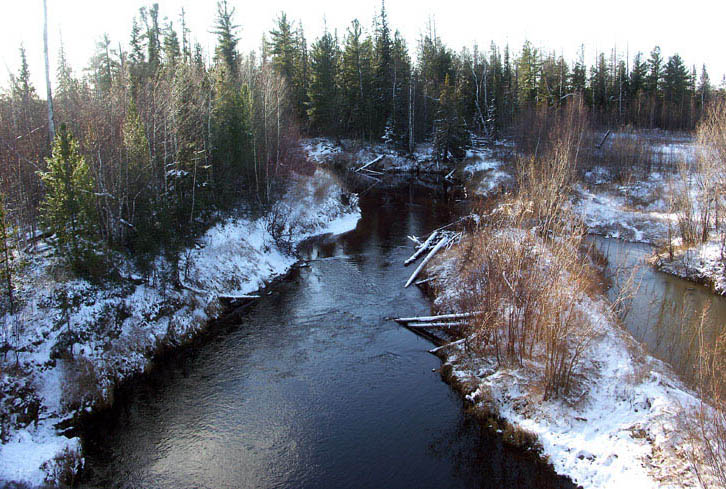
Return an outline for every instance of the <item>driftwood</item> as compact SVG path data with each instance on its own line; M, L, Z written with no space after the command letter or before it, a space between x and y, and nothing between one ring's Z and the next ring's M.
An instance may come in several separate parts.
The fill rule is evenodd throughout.
M404 266L407 266L414 262L428 249L429 249L432 244L438 233L439 232L435 231L431 233L431 234L425 242L419 246L418 250L409 258L404 262Z
M385 155L381 155L376 158L368 163L362 166L355 170L355 172L359 172L377 163L383 159Z
M409 287L433 256L449 242L449 237L447 236L441 239L436 245L428 254L416 269L406 283L404 287L406 288Z
M426 279L420 280L415 282L414 285L422 285L426 283L430 282L437 279L439 277L433 276Z
M404 324L416 322L418 323L435 322L439 322L443 320L449 320L462 319L474 317L484 314L484 311L473 311L475 312L461 313L449 314L430 316L399 318L393 320L399 323Z

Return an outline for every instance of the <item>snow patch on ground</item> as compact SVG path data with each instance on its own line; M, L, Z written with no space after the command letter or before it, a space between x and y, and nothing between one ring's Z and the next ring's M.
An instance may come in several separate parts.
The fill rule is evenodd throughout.
M726 249L718 239L712 237L708 242L699 244L687 249L679 248L679 241L674 240L675 251L672 260L667 250L662 251L654 257L653 262L660 270L683 278L710 285L717 294L726 295Z
M588 488L646 488L696 486L696 481L684 453L688 436L682 425L682 411L699 408L700 401L683 385L666 365L651 356L625 331L617 325L603 297L591 298L583 294L577 298L577 307L595 333L581 360L575 392L565 399L543 400L542 380L543 364L538 360L527 361L523 367L505 364L498 366L493 355L478 354L468 349L462 342L439 350L467 399L488 412L492 409L514 426L534 433L541 443L544 455L552 464L557 473L571 477L574 482ZM431 266L428 275L436 277L437 304L454 304L463 286L458 279L460 267L455 254L447 254Z
M672 228L677 226L675 214L660 210L660 206L649 206L639 209L632 206L630 194L631 188L618 188L616 192L592 190L583 185L577 184L574 188L573 209L583 220L589 231L596 234L638 242L644 242L652 244L667 237L669 224Z
M34 487L44 484L52 470L43 470L42 465L67 450L80 452L80 439L64 437L55 426L60 422L69 420L83 410L91 410L99 400L107 399L116 383L144 370L159 347L180 345L204 329L209 320L220 311L218 296L250 294L285 272L295 263L294 247L305 238L321 233L341 233L355 228L360 216L356 195L346 194L332 175L319 168L312 177L299 176L274 213L258 218L232 217L210 228L198 241L197 245L181 253L176 265L159 256L149 272L143 275L128 264L130 280L98 285L70 277L53 257L32 256L17 284L21 307L17 314L2 318L5 336L15 338L0 376L0 406L7 420L0 452L0 481L24 483ZM184 288L177 287L171 270L177 267ZM313 149L319 154L329 149L319 145Z

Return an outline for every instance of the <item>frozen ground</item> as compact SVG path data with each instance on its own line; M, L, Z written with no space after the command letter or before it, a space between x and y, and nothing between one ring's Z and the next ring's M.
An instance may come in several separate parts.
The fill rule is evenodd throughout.
M684 182L675 167L680 162L695 163L698 149L695 142L687 136L674 136L659 132L640 135L626 134L614 134L613 139L637 138L640 145L649 145L648 153L657 155L659 169L651 171L644 177L633 178L626 182L615 182L611 172L607 167L597 166L585 172L583 182L575 186L573 206L584 222L590 232L610 237L651 244L665 250L669 237L672 241L673 257L666 251L662 251L651 261L662 271L695 281L708 284L719 294L726 294L726 270L719 233L714 231L710 240L706 243L687 248L680 245L678 214L672 210L671 201L675 190L686 184L695 215L699 215L698 205L703 199L695 179L690 177Z
M66 438L60 425L67 424L80 412L112 400L113 387L119 382L146 369L156 351L182 344L204 328L220 312L219 295L233 296L252 293L286 271L295 263L294 248L300 241L312 235L345 232L354 229L360 216L356 195L346 194L331 174L318 169L312 177L298 177L293 187L271 215L259 219L231 218L212 227L198 241L196 246L180 254L176 265L159 257L146 275L130 270L126 281L100 286L66 276L53 257L29 256L30 262L17 284L21 308L15 316L4 316L3 323L12 346L2 364L0 405L3 415L0 451L0 481L13 481L38 486L58 478L55 458L65 453L65 458L80 463L82 457L79 438ZM178 281L174 277L173 269L178 269Z
M674 252L672 260L667 249L662 250L653 257L652 262L660 270L690 280L709 285L717 294L726 295L726 246L716 237L712 237L708 242L689 248L679 246L681 240L674 240Z
M512 163L507 163L505 153L511 149L503 142L498 142L489 147L476 145L467 152L462 173L464 181L472 193L481 197L487 198L511 189L515 182L513 172Z
M602 296L591 297L572 289L569 293L583 319L582 330L592 329L593 334L576 370L576 387L563 399L543 399L544 360L536 356L521 367L506 363L498 366L493 354L477 353L467 349L463 343L454 343L438 350L466 398L485 412L494 412L516 427L535 434L542 446L543 454L558 473L571 477L574 482L588 488L643 488L696 486L697 482L687 461L688 433L683 424L682 411L697 408L701 403L678 379L666 365L650 356L618 325ZM438 291L435 303L440 313L450 312L464 286L459 280L460 259L456 252L448 252L433 262L426 274L437 278L432 289Z

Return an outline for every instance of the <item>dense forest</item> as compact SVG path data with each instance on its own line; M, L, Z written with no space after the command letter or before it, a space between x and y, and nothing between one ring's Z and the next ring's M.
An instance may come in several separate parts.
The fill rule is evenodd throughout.
M140 9L130 29L130 44L122 47L104 35L83 74L73 71L61 46L53 87L44 100L32 84L24 48L20 47L20 70L11 76L10 87L0 94L0 181L4 277L12 275L10 242L16 240L29 247L44 232L55 236L56 249L79 274L102 275L113 269L113 259L119 252L145 259L194 235L214 217L242 202L251 212L264 210L284 189L285 175L307 168L296 144L301 135L384 141L408 152L420 141L433 141L437 159L458 158L473 132L491 138L507 135L537 109L566 105L573 94L581 92L594 122L607 127L625 125L653 128L693 129L708 101L720 93L711 85L706 68L688 67L677 53L665 59L657 46L649 53L624 58L616 51L598 53L594 66L586 65L583 47L573 64L526 41L518 52L492 44L486 52L476 46L456 52L439 39L431 22L413 49L390 24L384 3L368 29L356 19L341 33L328 31L309 45L302 26L281 13L255 53L240 54L235 10L225 0L219 1L213 31L217 38L215 53L205 53L199 44L192 45L183 10L174 20L162 16L157 3Z

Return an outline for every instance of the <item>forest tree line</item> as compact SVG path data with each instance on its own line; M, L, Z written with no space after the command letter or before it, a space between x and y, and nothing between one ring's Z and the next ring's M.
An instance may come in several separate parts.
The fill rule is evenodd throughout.
M198 43L193 44L183 9L174 20L162 16L157 3L140 9L130 28L130 42L126 47L103 35L85 72L75 73L60 46L51 106L33 86L24 49L20 48L20 68L0 96L0 190L2 194L2 244L6 252L12 234L30 243L43 232L52 232L58 250L78 272L95 274L109 269L109 250L145 257L197 233L216 215L243 201L250 210L263 210L281 194L288 172L306 168L296 142L302 134L388 142L410 152L418 142L432 140L439 160L459 157L471 133L492 137L507 134L525 114L543 107L561 107L576 93L582 93L594 121L603 124L692 130L709 99L717 96L705 69L688 68L677 53L665 60L658 47L625 60L618 52L599 53L593 66L586 66L583 50L574 64L525 42L518 54L492 43L487 52L475 47L455 52L441 40L430 22L413 50L390 24L384 3L368 29L354 19L341 35L327 30L309 45L302 26L280 13L256 52L241 54L234 9L224 0L218 2L213 32L216 36L215 53L206 53Z

